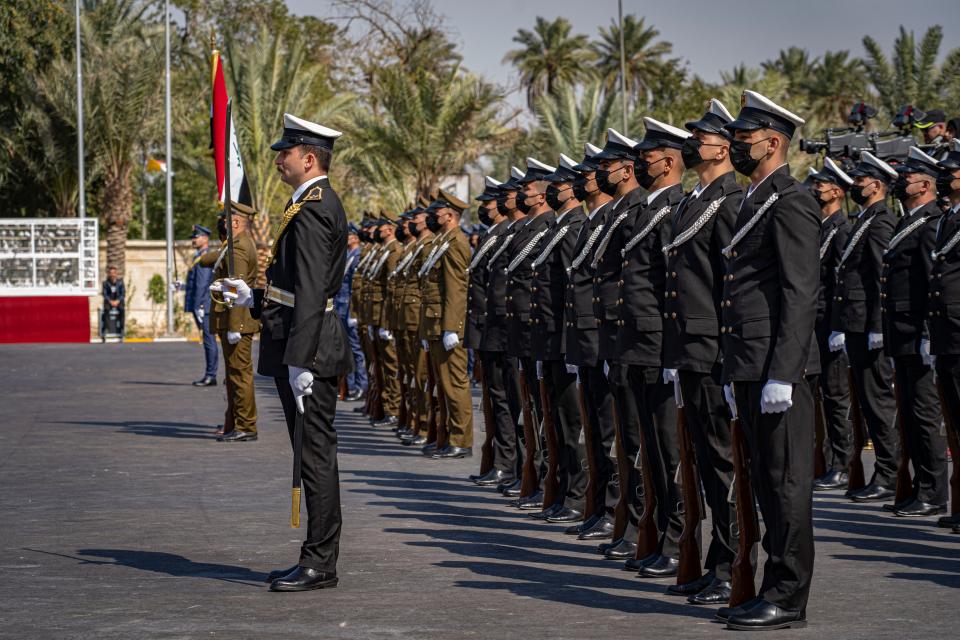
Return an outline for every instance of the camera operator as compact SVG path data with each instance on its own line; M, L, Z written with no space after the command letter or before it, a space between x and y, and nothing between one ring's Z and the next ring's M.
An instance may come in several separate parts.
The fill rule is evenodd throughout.
M938 160L944 159L948 150L949 139L945 138L947 126L944 110L932 109L918 116L914 126L922 131L924 147L930 147L929 154Z

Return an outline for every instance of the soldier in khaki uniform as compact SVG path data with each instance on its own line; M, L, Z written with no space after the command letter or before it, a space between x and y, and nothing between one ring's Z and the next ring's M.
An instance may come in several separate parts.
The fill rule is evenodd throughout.
M472 456L473 434L472 404L467 371L467 351L462 345L465 326L467 294L467 269L471 256L469 241L459 226L461 215L467 204L441 189L437 200L431 204L442 231L433 254L421 271L420 283L423 299L421 307L420 332L443 394L446 411L446 423L440 427L435 448L425 447L423 452L435 459L452 459Z
M410 380L411 346L405 332L401 331L400 315L405 281L402 270L409 262L416 240L407 229L408 212L400 215L395 234L397 241L401 243L400 259L388 275L387 292L384 304L384 326L394 337L396 347L398 372L401 400L398 425L398 430L409 427L412 408L410 394Z
M376 287L372 279L372 272L384 250L382 245L377 238L377 232L382 222L377 214L371 214L366 231L369 239L370 248L366 262L359 268L361 281L361 292L358 306L361 339L367 361L370 365L369 370L369 379L371 383L368 387L368 392L372 394L381 395L382 391L379 386L379 379L377 375L380 365L376 356L376 346L374 338L376 334L372 317L373 298ZM378 401L378 397L370 399Z
M226 374L225 380L227 400L227 407L224 420L224 433L216 439L221 442L257 441L257 415L255 398L252 353L253 335L260 331L260 321L252 319L249 307L228 307L222 303L214 302L210 319L211 330L219 336L223 352ZM241 279L253 288L258 275L258 261L256 247L249 230L255 210L248 206L238 203L232 203L232 210L234 270L232 277ZM209 252L201 258L200 265L214 268L214 279L231 277L228 271L225 216L222 212L218 227L221 231L223 246L219 252Z
M373 247L370 231L372 220L365 214L361 224L359 235L361 242L361 249L360 260L353 272L351 284L350 316L347 323L357 321L357 330L363 352L368 382L370 379L371 355L369 349L366 326L362 320L365 295L364 290L365 281L363 273L370 258ZM354 409L362 412L363 406Z
M371 327L368 334L374 342L383 385L381 392L384 415L382 420L374 422L374 427L393 427L397 425L400 399L400 388L395 337L387 326L389 319L388 283L389 275L396 268L401 256L401 244L395 239L396 223L400 221L397 214L381 212L382 222L376 232L382 243L382 250L370 273L372 285L370 312Z

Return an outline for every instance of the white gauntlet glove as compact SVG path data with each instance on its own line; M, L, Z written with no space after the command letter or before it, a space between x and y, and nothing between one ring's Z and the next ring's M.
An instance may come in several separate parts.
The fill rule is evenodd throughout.
M884 338L882 333L869 332L868 335L868 350L875 350L883 348L884 344Z
M442 340L445 350L449 351L455 348L460 342L458 335L454 332L450 331L444 331L443 334Z
M726 401L731 412L732 419L737 419L737 410L734 393L731 383L723 386L723 391L724 397Z
M304 368L292 366L288 366L288 373L289 381L295 400L298 411L303 415L304 411L303 396L307 396L312 394L312 385L314 381L313 375L311 371Z
M353 328L357 326L358 324L358 320L354 317L348 317L347 322L347 327L349 328Z
M828 336L828 347L831 352L836 352L845 348L845 333L834 331Z
M237 278L225 278L215 283L210 286L210 291L222 293L224 299L228 301L232 300L234 306L252 308L254 303L252 291L250 287L241 279Z
M242 335L238 332L227 331L227 340L229 344L234 345L238 343L241 339Z
M762 389L761 400L761 413L780 413L784 412L792 406L792 398L793 384L775 380L768 380Z
M393 336L390 331L383 328L378 329L378 334L380 338L386 341L393 341Z

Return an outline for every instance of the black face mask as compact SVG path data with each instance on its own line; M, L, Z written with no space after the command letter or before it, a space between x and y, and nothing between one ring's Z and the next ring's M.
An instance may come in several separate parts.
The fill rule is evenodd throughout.
M477 216L479 221L483 224L488 226L492 226L492 221L486 207L478 207Z
M434 212L430 212L427 217L426 224L427 228L433 233L437 233L441 228L441 226L437 214Z
M692 169L703 162L700 150L703 143L698 139L692 137L684 140L681 149L681 154L684 165L687 169Z
M545 196L547 204L555 211L559 211L560 209L565 203L560 201L559 197L562 192L567 191L570 187L566 187L563 189L559 189L555 184L551 184L547 187Z
M381 243L382 243L383 239L379 228L376 228L373 233L373 238L374 242Z
M902 201L906 200L911 196L907 194L906 190L908 186L908 182L904 178L899 178L894 182L892 194L898 200Z
M937 177L936 182L936 190L938 195L942 197L947 197L956 190L952 187L953 182L958 179L951 173L946 173Z
M635 162L635 168L637 179L641 186L645 189L649 190L659 177L663 175L663 172L655 176L650 174L650 167L665 160L665 157L651 163L642 158L638 158Z
M821 208L825 207L828 203L823 199L823 194L820 190L811 188L811 192L818 204Z
M409 221L407 224L407 231L413 238L418 238L420 234L420 231L415 221Z
M746 176L751 176L761 161L750 157L750 151L754 145L767 140L763 139L752 143L745 141L734 140L731 142L730 155L731 162L736 171Z
M533 209L532 205L527 204L527 197L524 193L519 193L516 198L516 205L518 210L525 215L529 213Z
M866 186L854 185L850 187L849 194L853 202L859 206L864 206L869 198L864 193Z
M401 242L405 241L407 239L408 235L405 224L399 224L396 228L395 235L396 239Z
M610 175L615 172L621 169L611 170L598 169L596 172L596 179L599 190L608 195L613 196L616 194L619 184L619 182L610 182Z
M507 207L506 203L510 198L507 196L502 196L497 198L496 202L497 204L497 210L501 215L508 216L513 212L513 209Z
M585 187L586 183L586 179L583 177L577 177L573 184L573 194L576 199L580 201L585 201L589 195Z

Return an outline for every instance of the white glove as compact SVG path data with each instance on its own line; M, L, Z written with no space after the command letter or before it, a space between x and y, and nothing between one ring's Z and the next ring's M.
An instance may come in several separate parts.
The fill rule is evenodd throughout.
M734 393L732 385L728 384L723 386L723 391L724 397L730 409L733 420L737 418L737 410Z
M238 332L227 331L227 340L229 344L234 345L238 343L241 339L241 334Z
M920 354L922 358L923 364L933 369L935 362L935 356L931 355L930 350L930 341L927 339L922 339L920 346Z
M567 373L571 374L575 374L579 375L579 373L577 365L573 365L571 364L565 363L565 366Z
M836 352L845 348L845 333L834 331L828 336L828 347L831 352Z
M312 394L312 386L314 379L311 371L304 368L292 366L288 366L288 377L298 411L303 415L304 411L303 396L307 396Z
M203 307L198 307L195 311L198 321L202 324L204 320L205 312L205 311Z
M868 350L875 350L883 348L884 342L883 334L881 333L870 332L868 335Z
M429 350L428 342L425 340L421 340L421 342L422 348L424 352L428 352Z
M368 329L368 336L370 340L373 340L375 336L375 327L369 324Z
M543 362L541 361L536 361L536 368L537 378L538 380L543 379Z
M353 328L357 326L358 325L358 321L356 318L352 317L348 317L347 322L347 327L349 328Z
M678 369L670 369L664 368L662 371L662 379L664 383L676 383L678 380Z
M183 281L177 280L173 282L173 290L175 291L179 291L183 289L184 285ZM211 291L212 289L212 285L211 285Z
M387 341L393 341L393 336L390 331L383 328L378 329L378 334L380 338Z
M442 340L445 350L449 351L453 349L460 344L460 340L456 332L448 331L444 331L443 334Z
M609 368L609 363L606 361L604 361L603 366L604 375L609 377L610 366Z
M793 384L775 380L768 380L763 387L761 397L761 413L780 413L785 411L792 406L792 398Z
M251 288L241 279L237 278L224 278L219 282L212 284L209 289L213 292L218 292L222 293L225 300L233 300L233 305L240 307L253 307L254 300Z

